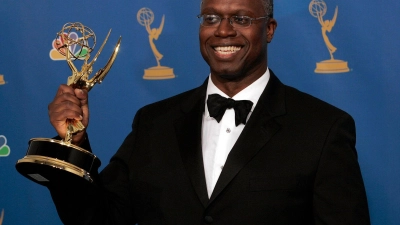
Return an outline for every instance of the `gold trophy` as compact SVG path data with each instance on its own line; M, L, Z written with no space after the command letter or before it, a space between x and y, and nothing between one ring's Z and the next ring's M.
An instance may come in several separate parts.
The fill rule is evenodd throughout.
M78 146L71 144L72 135L84 129L85 128L81 122L73 119L67 119L67 131L64 140L58 140L46 138L34 138L30 140L28 149L25 157L17 161L16 168L20 173L29 179L46 186L53 182L72 179L93 182L91 172L97 170L101 163L99 159L92 153ZM89 62L90 54L93 50L96 44L96 37L94 32L88 27L77 22L75 23L68 23L64 25L61 31L57 33L57 50L60 54L64 55L69 66L72 71L72 75L68 79L67 84L73 88L86 89L89 91L96 83L101 83L111 68L119 51L121 41L120 37L111 56L105 66L89 79L89 75L93 72L93 65L96 61L107 41L111 32L109 31L103 43L91 62ZM83 60L83 65L79 72L73 63L76 60ZM81 33L81 37L76 36Z
M152 67L147 69L145 69L143 78L151 80L170 79L175 77L173 69L165 66L161 66L160 61L163 57L163 56L157 49L154 43L154 40L157 40L161 34L163 29L165 18L163 15L161 23L159 28L150 28L150 26L154 20L154 13L148 8L143 8L138 11L137 15L137 19L140 24L145 27L149 35L149 43L157 62L157 66Z
M4 79L4 75L1 75L0 73L0 85L4 85L6 83Z
M315 73L340 73L349 72L348 64L346 61L334 59L333 54L337 49L330 41L326 33L331 31L335 25L338 13L338 6L336 8L334 16L332 20L323 20L323 16L327 13L327 6L324 0L312 0L309 5L309 11L312 16L317 18L321 26L323 39L327 47L330 54L330 59L317 63Z

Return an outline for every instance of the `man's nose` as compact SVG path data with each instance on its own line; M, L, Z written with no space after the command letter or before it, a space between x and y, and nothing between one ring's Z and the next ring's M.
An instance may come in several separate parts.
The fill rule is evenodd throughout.
M215 36L227 37L228 36L236 36L236 31L232 25L231 23L231 19L229 18L221 18L221 20L218 26L217 27L215 34Z

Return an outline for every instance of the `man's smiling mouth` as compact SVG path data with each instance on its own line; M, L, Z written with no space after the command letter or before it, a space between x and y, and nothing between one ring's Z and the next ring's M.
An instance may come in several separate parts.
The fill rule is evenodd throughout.
M240 46L216 46L218 47L214 47L214 50L218 53L224 55L232 54L237 52L241 50L242 47Z

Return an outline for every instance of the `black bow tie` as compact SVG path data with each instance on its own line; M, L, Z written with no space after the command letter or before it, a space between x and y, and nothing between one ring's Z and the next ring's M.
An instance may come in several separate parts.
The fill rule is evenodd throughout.
M210 96L209 94L207 101L207 105L210 116L216 119L218 123L220 122L227 108L233 108L235 112L235 123L237 127L240 123L246 124L246 120L249 113L251 109L253 104L252 102L248 100L244 100L236 101L230 98L226 98L221 96L218 94L211 94Z

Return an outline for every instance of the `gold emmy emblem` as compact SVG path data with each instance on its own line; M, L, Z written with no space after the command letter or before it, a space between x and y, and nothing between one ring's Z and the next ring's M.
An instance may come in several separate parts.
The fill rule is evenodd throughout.
M312 0L309 5L309 10L312 16L317 18L322 27L322 36L330 54L330 59L319 62L316 66L315 73L340 73L349 72L348 64L346 61L335 59L333 55L337 49L330 41L327 35L327 32L331 32L333 27L335 26L336 21L338 13L338 6L336 8L334 16L332 20L323 20L323 16L327 13L327 6L324 0Z
M2 225L4 216L4 210L3 208L0 216L0 225Z
M165 66L161 66L160 61L163 57L163 56L157 49L154 43L154 40L157 40L162 32L165 20L165 16L163 15L161 23L159 28L150 28L150 26L154 20L154 14L151 9L147 8L143 8L138 11L137 15L137 19L140 24L145 27L149 35L149 43L157 62L157 66L152 67L144 70L144 74L143 78L146 79L153 80L166 79L170 79L175 77L173 69Z
M100 165L100 160L90 152L71 143L72 135L84 129L85 128L81 122L73 119L67 119L67 130L65 140L57 140L46 138L34 138L30 140L28 149L25 157L17 161L16 168L20 173L29 179L46 186L51 182L56 182L62 180L66 180L77 179L92 182L93 180L90 174L92 170L96 170ZM120 37L111 56L105 66L89 79L90 74L93 72L93 65L96 61L107 41L112 30L110 30L100 48L91 62L89 62L90 54L93 50L96 44L96 37L94 32L88 27L87 27L78 22L74 23L68 23L64 25L61 31L57 33L56 42L58 52L64 56L73 74L68 79L67 84L73 88L86 89L89 91L96 83L101 83L111 68L119 51L121 41ZM78 60L83 61L80 72L72 62ZM81 37L70 35L72 33L81 34Z
M0 85L4 85L5 84L4 75L0 75Z

